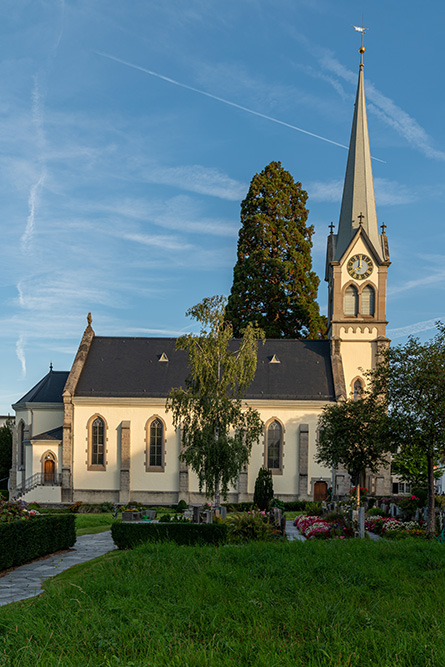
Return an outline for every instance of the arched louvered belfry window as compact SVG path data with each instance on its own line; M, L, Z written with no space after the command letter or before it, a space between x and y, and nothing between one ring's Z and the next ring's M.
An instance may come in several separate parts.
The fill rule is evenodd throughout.
M349 285L345 291L344 298L344 314L349 315L356 316L358 313L358 289L353 285Z
M362 291L361 296L361 315L367 315L374 316L375 308L375 292L373 288L368 284Z
M282 426L276 419L268 425L267 432L267 468L273 471L277 471L282 469Z
M156 472L163 472L165 465L165 426L163 421L160 417L156 416L148 422L146 427L147 439L147 463L146 467L147 471Z
M105 420L99 415L95 415L88 421L88 470L104 471L106 468L106 453L107 431L107 426Z

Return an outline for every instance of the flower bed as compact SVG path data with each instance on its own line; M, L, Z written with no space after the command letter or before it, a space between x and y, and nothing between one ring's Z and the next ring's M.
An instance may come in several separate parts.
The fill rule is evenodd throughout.
M344 521L338 520L327 520L320 517L309 516L304 514L299 516L295 519L294 524L302 535L309 539L327 539L331 538L338 539L343 539L353 537L353 531L345 525Z
M417 521L411 521L403 522L398 519L386 517L374 517L365 521L365 529L375 534L387 537L391 539L401 539L405 537L424 537L426 532Z

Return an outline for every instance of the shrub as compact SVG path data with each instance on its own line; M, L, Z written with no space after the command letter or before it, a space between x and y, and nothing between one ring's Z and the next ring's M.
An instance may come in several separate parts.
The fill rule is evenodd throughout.
M112 538L119 549L131 549L149 541L157 542L166 541L173 541L180 545L211 544L217 545L226 543L228 529L226 524L194 524L187 522L162 524L146 523L128 523L114 522L111 527Z
M427 488L421 487L413 487L411 493L419 499L419 507L425 507L427 504L427 500L428 492Z
M268 522L268 515L264 512L252 510L246 513L234 514L230 516L227 521L228 525L228 539L229 543L234 544L244 543L252 540L259 541L270 541L278 536L277 532L273 525Z
M176 507L176 511L177 513L181 513L185 511L188 507L188 505L183 499L179 501Z
M100 504L100 508L101 512L105 513L109 513L112 512L114 505L113 503L107 501Z
M69 507L69 511L73 513L78 513L81 506L83 504L82 501L78 501Z
M303 500L295 500L297 501L292 501L284 502L284 507L285 511L305 511L306 505L307 505L307 501Z
M9 491L5 489L0 489L0 499L8 500L9 498Z
M254 507L253 503L251 502L245 502L241 503L230 503L226 505L228 513L229 512L246 512L251 511Z
M268 510L270 503L274 496L272 476L272 471L265 468L260 468L255 484L254 495L253 501L255 506L262 510Z
M314 516L321 516L322 512L322 503L318 501L316 502L307 502L306 505L305 510L304 510L307 515Z
M367 516L370 517L377 516L381 517L385 516L385 515L384 511L380 508L376 507L371 507L367 512Z
M75 524L75 517L71 514L60 514L58 515L44 515L32 517L28 520L14 521L0 524L0 570L20 565L34 559L56 551L72 547L76 541Z

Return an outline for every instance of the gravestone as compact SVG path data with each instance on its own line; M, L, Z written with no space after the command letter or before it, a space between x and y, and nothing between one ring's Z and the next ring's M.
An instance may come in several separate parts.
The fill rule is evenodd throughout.
M282 510L278 508L274 508L274 522L275 526L280 527L281 525Z
M364 507L360 507L358 511L358 537L360 538L364 538L365 536L365 509Z
M213 522L213 514L212 510L205 510L203 513L203 523L210 524L214 523Z
M394 518L396 515L396 506L394 502L390 503L390 509L389 507L390 512L390 516Z
M200 522L200 518L202 507L203 506L193 506L193 523L195 523L199 524Z

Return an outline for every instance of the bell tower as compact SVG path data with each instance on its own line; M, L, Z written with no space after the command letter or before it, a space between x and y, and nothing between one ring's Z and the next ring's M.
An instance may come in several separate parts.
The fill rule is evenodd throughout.
M390 264L388 241L384 223L379 231L377 219L373 181L365 99L363 55L366 49L362 45L359 50L360 58L358 82L338 229L336 235L332 224L327 244L326 279L329 285L328 336L331 341L333 368L338 397L355 398L365 385L364 371L374 368L382 346L390 345L386 335L386 292L387 270Z

